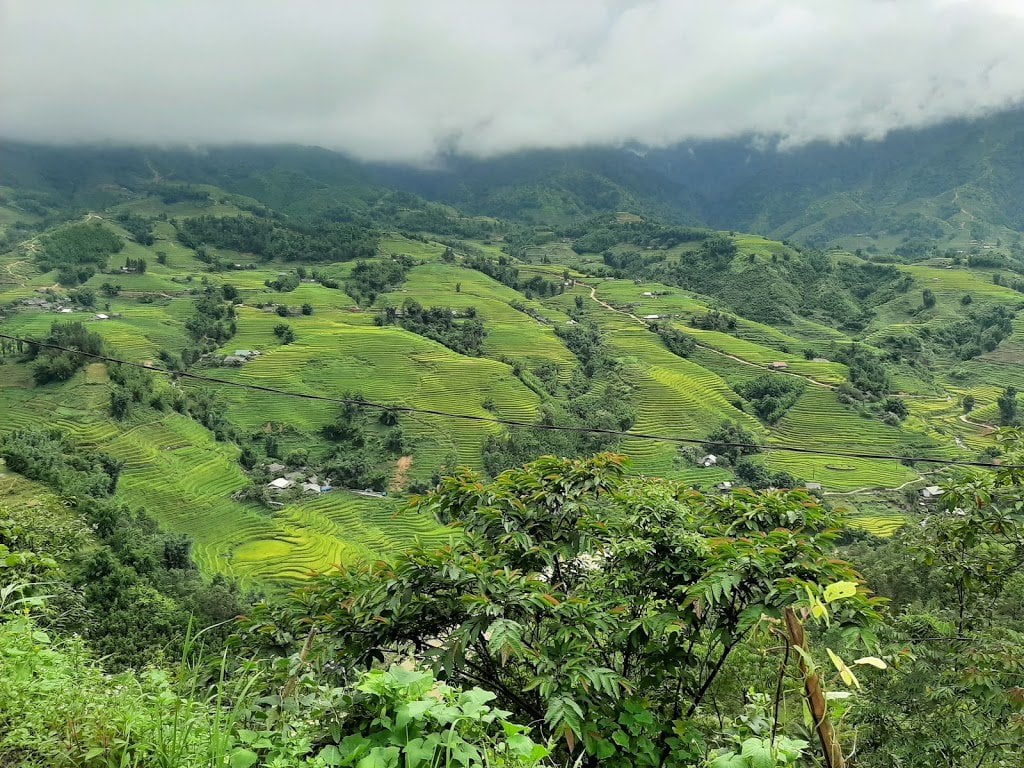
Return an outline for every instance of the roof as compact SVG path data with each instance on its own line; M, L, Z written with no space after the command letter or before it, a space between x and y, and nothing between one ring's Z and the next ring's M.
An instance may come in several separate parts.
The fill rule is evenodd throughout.
M268 487L279 489L285 489L290 487L294 484L293 481L283 477L280 477L268 483Z
M286 469L285 465L278 463L272 463L267 467L268 471L272 474L277 474L281 472Z
M645 319L651 320L660 319L660 316L656 314L648 314L650 315L645 315L644 318Z
M305 492L313 492L320 493L320 487L317 483L307 482L302 484L302 490Z
M942 495L943 491L939 486L932 485L926 487L921 490L922 495L927 496L937 496Z
M715 487L720 490L730 490L733 484L729 481L725 481L720 483Z
M808 490L821 490L822 486L820 483L810 482L805 484L805 488Z
M788 363L781 361L775 361L771 363L769 367L779 369L788 367Z

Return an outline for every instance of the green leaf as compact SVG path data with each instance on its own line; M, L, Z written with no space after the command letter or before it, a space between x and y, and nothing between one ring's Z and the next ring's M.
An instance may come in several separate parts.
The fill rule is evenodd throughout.
M324 766L340 766L344 764L344 756L339 748L335 745L328 745L321 750L318 755L318 759Z
M748 768L748 763L746 759L737 754L725 754L715 758L708 763L708 768Z
M436 733L432 733L425 737L421 737L410 740L404 747L405 768L418 768L432 765L435 757L437 747L440 743L440 736Z
M741 748L741 754L748 762L751 768L775 768L776 762L773 755L771 745L767 740L751 738L744 741Z
M257 754L249 749L236 749L231 755L229 761L230 768L249 768L257 763L259 759Z
M853 596L857 591L857 587L856 583L849 581L839 581L827 586L824 591L824 598L827 603L830 603Z
M374 747L369 754L358 761L357 768L398 768L399 764L399 748L395 746L390 746L386 747Z
M862 657L854 661L854 664L863 665L869 665L882 670L887 669L887 664L881 659L877 657Z

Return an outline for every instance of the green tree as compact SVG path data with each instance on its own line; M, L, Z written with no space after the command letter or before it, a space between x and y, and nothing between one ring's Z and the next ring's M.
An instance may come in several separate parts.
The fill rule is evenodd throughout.
M1000 434L1006 468L962 475L944 487L941 508L904 530L879 550L866 570L869 579L893 597L893 619L881 630L883 657L892 661L891 673L876 678L862 696L862 706L854 713L861 755L858 765L881 768L897 765L947 765L995 768L1018 763L1024 746L1024 672L1024 625L1020 611L1024 582L1019 570L1024 557L1024 477L1016 467L1024 463L1020 430Z
M1018 411L1017 396L1018 392L1016 388L1012 386L1008 386L997 398L997 404L999 411L1001 424L1006 425L1011 425L1015 423Z
M391 561L324 577L298 596L295 607L329 644L329 657L365 667L395 652L410 652L431 663L449 680L485 686L496 692L501 705L565 741L568 752L583 751L612 765L691 765L704 759L705 748L684 737L691 718L703 710L731 656L760 622L776 621L784 608L822 597L821 584L859 580L849 565L830 555L836 540L836 517L803 492L740 492L730 497L708 497L666 481L624 478L620 457L605 455L578 461L543 458L521 469L507 471L490 484L468 470L443 479L439 487L418 504L421 510L458 525L459 534L442 550L417 546ZM873 599L858 587L841 606L834 604L833 624L851 631L877 618Z
M962 408L964 413L966 414L971 412L975 406L975 398L972 394L968 394L963 397L962 402Z
M738 462L741 457L759 452L758 439L750 432L734 421L726 421L708 435L707 449L711 453L729 458L733 463Z
M936 298L934 293L931 289L925 288L922 293L922 301L923 307L927 309L935 306L936 302Z

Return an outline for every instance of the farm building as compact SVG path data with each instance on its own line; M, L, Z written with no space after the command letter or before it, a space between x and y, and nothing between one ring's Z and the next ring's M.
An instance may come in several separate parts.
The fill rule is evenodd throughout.
M700 459L699 464L700 466L705 468L715 466L717 463L717 457L712 454L708 454Z
M94 316L96 320L105 320L109 319L109 315L108 315L104 313L98 313Z
M784 370L788 368L788 363L781 361L775 361L770 363L769 367L773 370Z
M819 483L814 482L810 482L805 484L805 489L808 491L821 491L823 486Z
M294 486L294 481L284 477L279 477L267 484L267 487L277 490L284 490Z
M304 493L320 493L321 489L318 483L312 482L304 482L301 487Z
M650 314L644 316L645 321L646 320L656 320L660 319L660 315L656 314Z
M273 475L278 475L286 469L285 465L278 463L271 463L267 468L268 472Z
M932 502L943 496L943 490L938 486L932 485L921 489L920 495L923 501L928 502Z
M720 483L715 486L718 491L724 492L731 491L733 486L732 482L729 481L725 481Z

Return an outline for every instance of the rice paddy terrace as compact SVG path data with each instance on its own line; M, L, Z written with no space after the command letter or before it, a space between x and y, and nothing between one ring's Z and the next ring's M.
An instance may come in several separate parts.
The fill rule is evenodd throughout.
M55 320L80 320L104 338L109 355L137 362L157 361L160 351L181 349L197 291L229 282L238 289L237 331L218 352L225 356L240 348L261 353L236 368L199 364L194 371L235 382L334 399L349 391L383 404L535 423L551 398L531 372L552 364L564 384L580 365L556 331L575 322L594 322L629 386L637 434L702 439L726 420L741 425L769 447L815 447L834 454L873 453L970 457L990 443L987 434L1001 387L1021 382L1024 328L1017 319L1013 332L996 350L934 375L907 399L911 414L902 424L888 424L840 401L835 390L849 374L842 362L803 353L850 341L853 336L803 317L777 327L739 317L730 331L694 328L691 319L720 307L714 299L660 283L597 278L563 241L530 250L518 265L522 277L540 276L561 286L555 296L528 296L470 267L463 255L444 260L446 244L427 233L413 239L385 232L375 258L383 265L397 255L412 259L403 283L360 305L343 290L308 281L285 293L264 285L297 266L211 246L214 259L243 268L212 272L196 251L179 244L170 219L195 215L245 216L252 201L215 190L216 204L164 204L149 196L88 217L125 239L126 247L84 285L96 293L96 305L58 313L31 300L65 295L53 272L39 273L34 264L35 238L0 256L0 326L5 334L42 338ZM400 416L407 445L403 462L385 461L392 494L386 499L339 490L290 500L271 509L232 497L249 482L234 444L219 441L200 423L178 413L147 410L123 422L109 416L109 384L103 363L92 363L66 383L35 385L28 365L9 355L0 369L0 430L52 425L125 461L117 495L130 505L144 508L167 529L192 535L200 567L252 582L288 582L341 563L380 558L418 539L441 537L437 524L405 508L405 490L455 462L481 471L484 442L507 429L500 424L417 413ZM902 515L864 502L877 489L897 489L923 480L920 470L898 460L767 451L756 458L772 470L785 470L865 509L860 524L876 533L890 532ZM214 391L230 422L245 431L278 433L285 451L311 446L339 411L338 405L218 385ZM374 320L385 308L400 309L407 300L464 314L472 308L486 328L482 356L468 356L395 325L380 327ZM707 488L733 477L728 467L699 468L681 454L677 443L626 437L619 445L635 472L672 477ZM966 291L977 300L1016 304L1020 295L975 270L904 266L916 286L930 287L948 312ZM761 422L735 388L765 374L799 382L800 396L775 424ZM153 245L142 246L114 221L116 212L156 216ZM652 319L690 335L698 345L687 357L676 356L648 326ZM880 308L865 340L915 320L898 301ZM737 236L738 258L763 257L784 247L761 238ZM344 284L353 262L308 265ZM502 252L492 241L465 240L465 250L497 256ZM117 262L126 258L147 260L145 274L117 272ZM978 405L970 420L961 419L960 399L973 394ZM291 325L295 340L283 344L274 328L283 321ZM104 282L120 286L115 295L104 295ZM274 309L281 303L292 309L285 320Z

